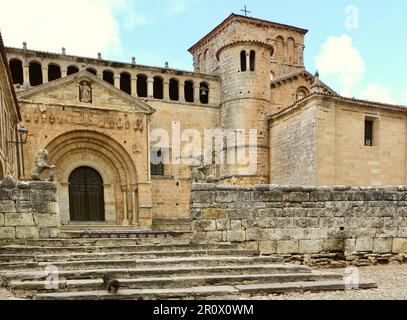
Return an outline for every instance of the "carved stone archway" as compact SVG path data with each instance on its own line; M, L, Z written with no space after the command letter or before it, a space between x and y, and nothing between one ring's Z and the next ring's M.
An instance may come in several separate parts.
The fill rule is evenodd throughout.
M137 170L134 162L126 150L115 140L104 134L92 131L78 130L62 134L49 143L46 147L50 155L50 160L49 162L57 166L57 178L59 185L59 201L61 220L64 224L70 222L69 207L69 176L76 169L80 167L86 166L95 170L102 176L104 184L105 202L106 222L118 224L125 223L129 220L134 219L133 215L138 209L132 200L134 196L131 192L137 192L130 187L137 186Z

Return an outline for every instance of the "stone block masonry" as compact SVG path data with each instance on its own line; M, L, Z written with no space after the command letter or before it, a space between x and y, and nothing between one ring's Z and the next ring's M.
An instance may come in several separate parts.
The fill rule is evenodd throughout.
M407 186L382 188L338 186L330 187L309 187L270 185L244 186L236 186L205 184L193 184L191 196L191 212L192 228L196 241L209 243L214 242L227 242L240 243L243 247L259 248L263 254L284 256L287 261L331 266L351 264L364 265L379 263L405 261L407 252Z
M9 240L49 238L55 238L59 236L59 231L60 221L57 202L57 187L55 182L18 182L8 175L0 184L0 240Z

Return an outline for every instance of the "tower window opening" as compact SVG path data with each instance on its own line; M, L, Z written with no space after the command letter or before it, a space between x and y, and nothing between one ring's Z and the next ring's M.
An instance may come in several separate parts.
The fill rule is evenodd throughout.
M253 49L251 52L250 50L250 71L255 71L256 57L256 53Z
M369 119L366 119L365 122L365 146L370 147L374 146L373 145L373 140L374 136L373 135L374 121Z
M91 74L97 75L97 70L93 68L87 68L86 71L88 71L89 73L93 73Z
M246 52L244 49L240 54L241 70L243 72L247 71L247 67Z
M13 84L18 84L23 85L24 80L23 77L23 68L22 61L17 59L12 59L9 64L12 76Z
M209 87L207 83L203 82L200 85L200 100L201 104L208 104L209 102Z

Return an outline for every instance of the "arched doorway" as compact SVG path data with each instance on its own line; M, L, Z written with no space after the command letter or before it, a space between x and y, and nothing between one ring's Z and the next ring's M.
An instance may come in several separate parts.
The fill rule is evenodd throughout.
M76 222L92 222L105 221L104 196L104 188L103 179L97 171L89 167L79 167L72 172L69 178L69 196L70 216L70 220Z

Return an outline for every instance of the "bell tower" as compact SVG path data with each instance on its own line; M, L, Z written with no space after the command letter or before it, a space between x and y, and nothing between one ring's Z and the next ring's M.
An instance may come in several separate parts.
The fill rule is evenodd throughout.
M302 51L306 30L272 22L233 14L191 48L189 52L193 55L195 71L219 75L221 79L221 92L220 123L224 137L223 161L221 177L222 182L234 184L270 184L270 145L267 116L272 111L271 94L271 78L305 69L302 62Z

